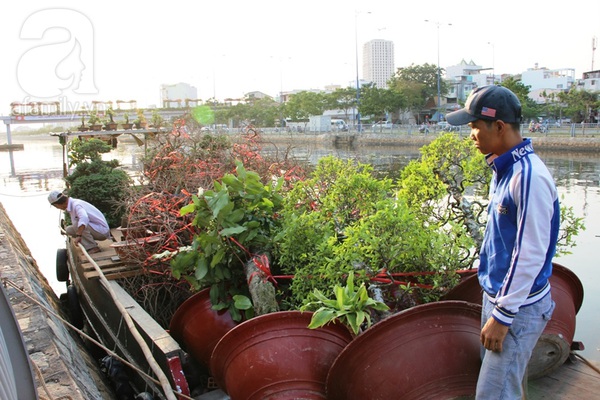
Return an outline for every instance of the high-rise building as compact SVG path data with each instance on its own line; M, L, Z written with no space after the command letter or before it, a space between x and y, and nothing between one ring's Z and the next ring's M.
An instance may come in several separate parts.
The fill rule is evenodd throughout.
M383 89L388 87L387 82L395 74L394 59L394 42L380 39L375 39L364 44L363 49L363 76L365 80L375 83L376 87Z

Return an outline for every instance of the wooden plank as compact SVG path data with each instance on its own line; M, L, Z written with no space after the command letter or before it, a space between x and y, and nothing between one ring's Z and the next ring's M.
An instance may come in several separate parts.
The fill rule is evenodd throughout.
M534 400L557 399L565 400L596 399L600 397L600 374L583 362L576 359L573 361L569 360L550 374L535 380L528 382L528 400Z
M112 241L114 242L118 242L123 240L123 236L121 230L118 229L118 228L115 228L111 229L111 235L113 239Z
M129 266L120 266L122 267L111 268L106 270L102 270L102 272L105 276L107 280L112 280L127 277L136 276L144 272L142 268L135 267ZM99 279L99 273L95 269L91 271L84 272L85 279Z
M124 265L125 263L119 259L116 261L111 258L110 259L96 260L94 260L96 264L101 269L120 266ZM94 270L94 266L92 263L88 262L83 262L81 265L83 270L86 271Z

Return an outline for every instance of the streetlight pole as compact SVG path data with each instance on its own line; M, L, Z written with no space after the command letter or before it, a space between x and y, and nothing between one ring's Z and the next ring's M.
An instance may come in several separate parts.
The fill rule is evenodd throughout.
M440 79L441 81L440 60L440 38L439 34L440 30L440 25L446 25L438 21L425 20L425 22L431 22L435 24L437 28L437 114L438 112L437 121L441 121L441 86ZM448 27L452 25L451 23L447 23Z
M493 42L488 42L488 45L491 45L492 49L492 84L495 84L495 46Z
M355 120L357 127L358 132L362 132L360 117L359 104L360 106L360 94L359 71L358 46L358 15L359 11L355 10L355 54L356 76L356 113ZM370 11L365 13L370 14Z

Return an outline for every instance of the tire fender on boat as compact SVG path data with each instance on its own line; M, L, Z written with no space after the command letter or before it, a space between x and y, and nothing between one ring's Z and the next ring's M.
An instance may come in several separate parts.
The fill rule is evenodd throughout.
M67 305L71 324L79 329L83 329L84 321L83 314L78 298L77 290L75 286L69 285L67 288Z
M56 277L59 282L67 282L69 278L69 271L67 261L68 258L67 249L57 249L56 258Z

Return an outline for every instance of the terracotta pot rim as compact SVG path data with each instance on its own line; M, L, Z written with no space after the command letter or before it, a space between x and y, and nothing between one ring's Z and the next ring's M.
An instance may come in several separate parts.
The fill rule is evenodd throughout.
M583 304L584 294L584 289L582 283L575 273L568 268L558 263L553 262L553 275L559 275L564 281L568 282L571 292L573 303L575 307L575 311L577 314Z
M461 368L463 380L452 389L453 394L466 390L473 391L479 369L479 338L481 315L481 305L459 300L448 300L419 305L393 315L379 322L368 329L346 346L332 364L326 382L327 393L333 400L344 399L356 399L364 395L368 391L377 398L387 398L390 394L391 386L378 386L377 379L387 382L400 380L405 383L412 382L412 387L404 386L405 392L397 394L411 399L420 398L430 398L430 391L439 389L439 385L424 384L422 379L410 379L418 376L423 377L423 369L415 366L423 362L423 354L434 351L437 347L430 346L432 342L439 343L441 347L448 341L459 345L461 356L457 359L450 357L445 349L434 362L439 365L432 366L431 376L439 383L449 379L447 375L456 374L455 363L460 362L469 362ZM388 369L391 358L394 363L393 369ZM426 351L416 353L416 349L421 349L426 346ZM362 388L363 393L354 392L357 388ZM355 393L354 397L345 397Z
M245 321L234 327L221 338L215 347L211 356L210 369L214 378L222 389L227 391L225 381L227 365L240 354L243 354L246 350L253 351L252 348L273 341L273 346L279 339L287 341L296 336L304 338L308 336L317 338L328 344L343 347L352 341L353 337L349 329L343 324L331 324L321 328L313 329L308 328L313 312L291 311L280 311L261 315ZM309 349L313 352L316 351L316 347Z
M186 317L188 318L187 314L188 310L196 304L200 300L206 298L210 301L209 295L210 291L210 288L205 288L200 291L195 293L186 299L176 310L171 319L169 326L169 331L171 335L177 340L181 340L181 332L183 329L183 323Z

